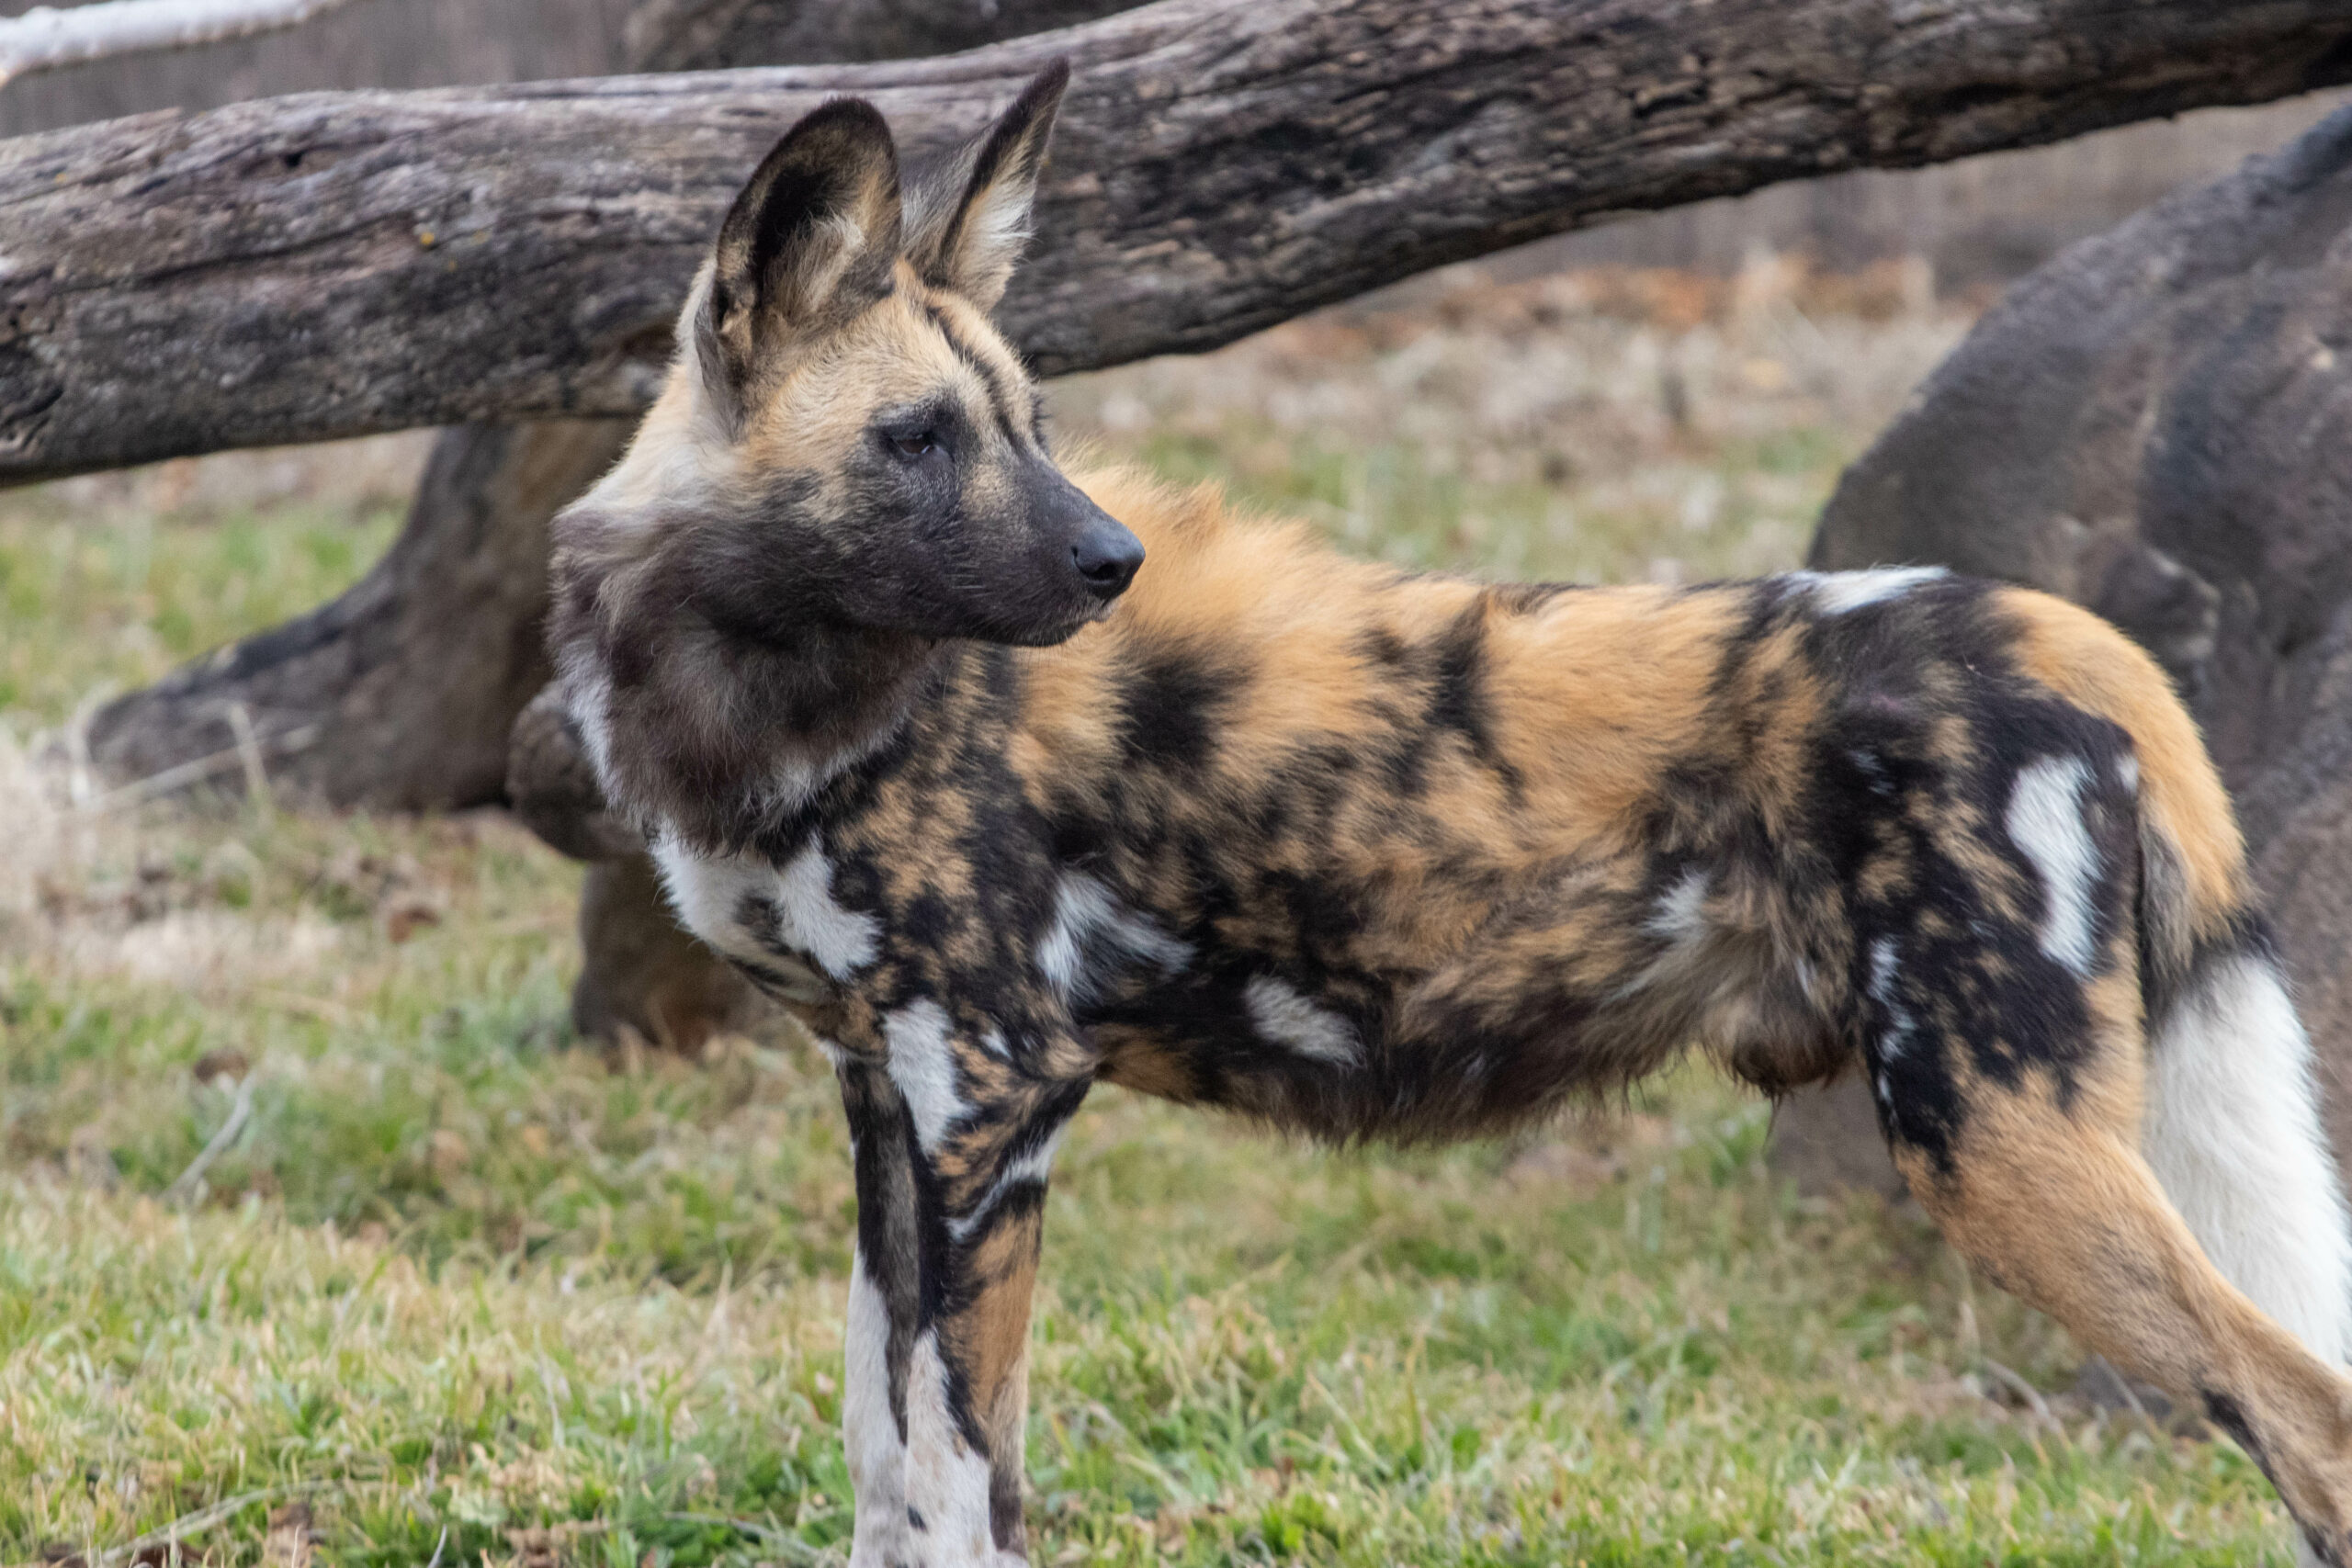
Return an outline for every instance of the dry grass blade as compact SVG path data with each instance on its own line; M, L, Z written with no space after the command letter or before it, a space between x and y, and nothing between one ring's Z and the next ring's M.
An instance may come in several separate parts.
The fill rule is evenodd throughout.
M2004 1387L2028 1406L2034 1416L2046 1426L2055 1428L2060 1425L2044 1394L2033 1384L2014 1370L1988 1358L1981 1363Z
M205 1174L220 1156L232 1146L250 1119L257 1077L249 1073L238 1081L230 1115L190 1164L165 1191L166 1200L179 1203L191 1202L199 1191Z
M156 1548L169 1548L215 1529L246 1508L292 1495L314 1494L325 1489L320 1483L262 1488L235 1495L180 1517L164 1526L121 1545L102 1551L89 1560L90 1568L122 1568Z
M124 784L87 802L79 808L90 815L118 810L197 785L233 771L243 770L250 785L258 778L266 788L262 765L266 753L287 754L309 749L323 733L318 726L302 726L263 738L254 734L247 716L234 746ZM240 706L232 716L244 716Z

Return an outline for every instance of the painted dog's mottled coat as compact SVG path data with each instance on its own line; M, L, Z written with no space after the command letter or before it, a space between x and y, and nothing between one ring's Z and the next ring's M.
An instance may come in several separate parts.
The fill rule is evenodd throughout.
M2249 897L2232 813L2193 728L2148 659L2087 614L2041 595L1915 570L1781 578L1691 590L1491 586L1339 559L1306 533L1118 472L1067 481L1045 448L1026 374L987 321L1019 244L1061 77L1048 73L943 180L902 202L888 131L863 104L830 105L785 139L736 205L683 323L681 365L627 459L560 522L554 646L606 787L646 827L682 917L829 1042L855 1140L860 1216L847 1362L858 1564L980 1562L1020 1554L1025 1337L1048 1166L1063 1126L1098 1077L1340 1140L1451 1138L1500 1129L1646 1073L1692 1045L1770 1091L1859 1068L1919 1199L1973 1259L2125 1367L2196 1397L2267 1467L2318 1554L2343 1562L2352 1520L2352 1246L2312 1105L2304 1044Z

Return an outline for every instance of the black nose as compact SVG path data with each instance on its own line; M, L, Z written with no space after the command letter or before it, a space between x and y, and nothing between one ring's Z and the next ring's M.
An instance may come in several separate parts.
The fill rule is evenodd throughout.
M1087 529L1071 549L1071 562L1090 592L1103 600L1114 598L1127 588L1145 558L1143 544L1125 526L1106 517Z

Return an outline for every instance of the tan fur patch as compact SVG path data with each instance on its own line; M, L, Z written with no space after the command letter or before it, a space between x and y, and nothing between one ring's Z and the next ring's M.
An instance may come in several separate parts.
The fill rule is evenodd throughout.
M2161 668L2140 648L2087 610L2035 591L2005 588L1996 597L2017 632L2014 657L2022 671L2072 703L2109 719L2131 735L2140 755L2142 794L2151 820L2182 857L2199 937L2215 936L2247 902L2243 845L2230 801L2195 727Z

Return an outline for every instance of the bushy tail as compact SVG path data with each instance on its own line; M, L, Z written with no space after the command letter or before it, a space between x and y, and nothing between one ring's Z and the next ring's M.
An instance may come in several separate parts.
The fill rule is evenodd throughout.
M2148 937L2149 1065L2143 1147L2164 1188L2216 1268L2263 1311L2331 1365L2352 1360L2352 1224L2322 1122L2310 1045L2267 932L2245 904L2243 872L2231 878L2228 909L2182 872L2184 843L2159 807L2145 812L2143 916ZM2212 824L2178 824L2236 850L2234 829L2224 819L2218 831ZM2168 793L2158 789L2143 799L2151 808ZM2200 749L2191 765L2208 768Z
M2137 758L2142 858L2140 913L2149 1059L2143 1151L2212 1264L2265 1313L2333 1365L2352 1359L2352 1225L2320 1118L2308 1038L2296 1016L2273 946L2255 909L2243 845L2231 803L2194 723L2162 671L2144 651L2080 606L2013 589L2000 602L2015 630L2019 667L2063 697L2120 726L2132 738Z

